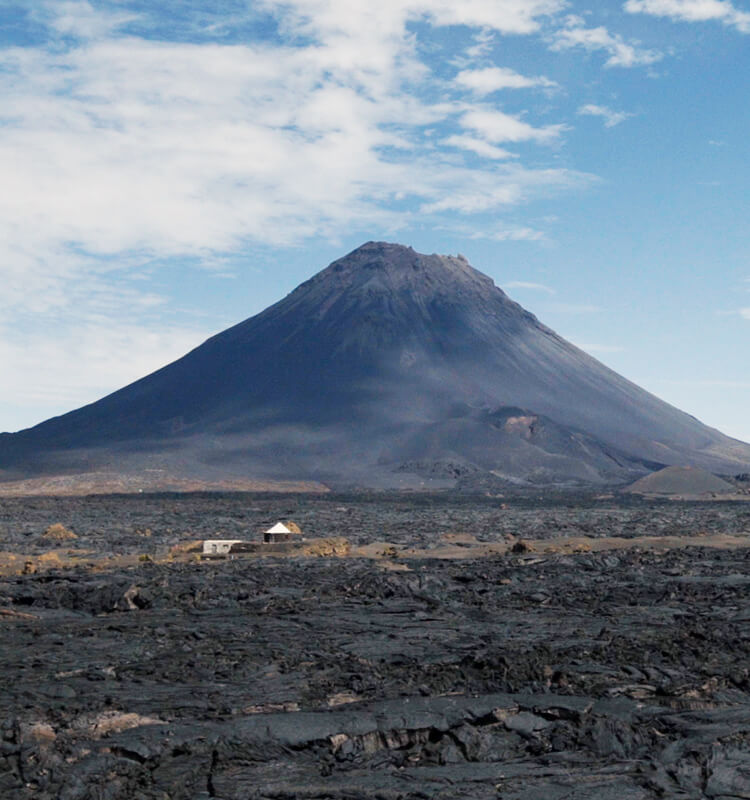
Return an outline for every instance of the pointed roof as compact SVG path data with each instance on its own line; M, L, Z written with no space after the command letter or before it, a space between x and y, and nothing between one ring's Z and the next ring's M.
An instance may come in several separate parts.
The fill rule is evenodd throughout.
M266 531L266 533L291 533L290 529L280 521L273 526Z

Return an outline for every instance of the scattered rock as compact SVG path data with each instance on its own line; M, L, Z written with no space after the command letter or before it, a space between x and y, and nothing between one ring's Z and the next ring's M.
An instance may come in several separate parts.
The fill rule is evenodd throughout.
M380 539L369 557L309 556L280 553L210 563L168 556L173 545L220 529L242 538L271 519L296 517L310 536L338 539L341 499L216 498L168 497L2 502L0 521L18 554L26 543L38 572L21 575L22 555L0 579L0 795L17 800L201 800L244 797L497 799L647 800L655 796L724 799L747 796L750 718L750 550L748 505L647 503L637 498L556 504L517 500L503 513L491 499L346 496L346 533L361 552ZM90 570L85 559L37 545L38 531L62 514L74 521L80 547L123 551L128 557ZM544 551L545 541L567 537L590 544L619 536L618 551ZM440 538L461 529L501 548L495 556L466 556L473 546ZM651 537L690 536L690 546L653 551L643 544ZM510 534L539 548L535 556L505 557ZM132 530L149 527L152 562L137 562L139 541ZM446 544L463 554L461 561L433 557ZM704 545L718 536L733 537L731 549ZM386 547L388 538L399 559L372 559ZM403 565L403 571L383 570L385 563Z

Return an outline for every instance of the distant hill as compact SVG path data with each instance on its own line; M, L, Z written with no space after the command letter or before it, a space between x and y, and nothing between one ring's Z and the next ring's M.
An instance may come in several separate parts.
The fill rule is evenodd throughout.
M265 311L217 335L176 362L92 404L19 433L0 435L0 477L5 480L45 475L107 471L146 474L145 470L163 470L172 476L198 479L311 480L328 484L379 487L482 485L484 478L502 484L626 483L664 465L685 464L727 474L750 470L750 446L724 436L631 383L557 335L511 299L462 257L424 255L401 245L370 242L332 264Z
M625 490L631 493L654 495L697 495L713 493L720 494L729 494L737 491L736 487L728 482L702 469L692 467L670 466L650 474L638 480Z

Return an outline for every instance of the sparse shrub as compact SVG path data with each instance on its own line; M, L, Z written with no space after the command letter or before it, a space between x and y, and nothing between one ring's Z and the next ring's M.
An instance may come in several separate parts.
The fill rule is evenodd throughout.
M66 541L76 539L77 535L71 530L60 523L54 523L48 527L42 537L44 539L48 541Z

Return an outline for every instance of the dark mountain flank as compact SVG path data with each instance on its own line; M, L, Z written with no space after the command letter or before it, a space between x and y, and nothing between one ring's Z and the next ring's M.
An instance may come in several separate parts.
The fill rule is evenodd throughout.
M335 262L263 312L219 334L174 363L90 405L21 432L0 436L0 470L5 478L106 469L125 473L161 470L187 476L303 479L367 486L483 484L507 481L624 483L669 464L691 465L715 472L736 472L750 464L750 446L728 438L634 385L552 332L460 257L423 255L401 245L370 242Z

